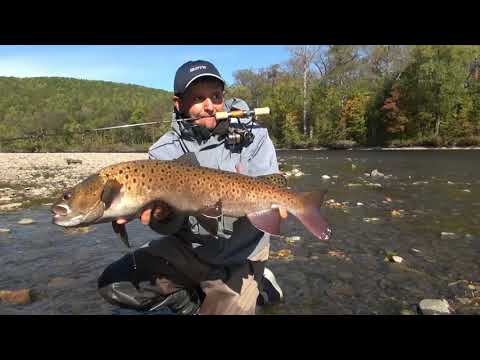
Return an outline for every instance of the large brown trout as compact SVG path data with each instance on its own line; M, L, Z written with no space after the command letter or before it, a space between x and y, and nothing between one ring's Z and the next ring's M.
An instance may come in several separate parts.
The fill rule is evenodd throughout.
M237 217L246 216L254 226L260 230L273 235L279 235L282 215L287 211L300 220L308 230L321 240L328 240L331 234L330 229L320 213L320 209L323 202L324 192L294 193L272 179L279 179L274 176L267 180L234 173L202 167L183 161L138 160L115 164L104 168L65 192L62 198L55 202L51 209L53 216L53 223L65 227L71 227L110 222L128 247L128 242L125 227L116 223L117 218L131 219L139 217L142 211L154 202L161 201L169 205L174 211L208 219L215 219L222 215Z

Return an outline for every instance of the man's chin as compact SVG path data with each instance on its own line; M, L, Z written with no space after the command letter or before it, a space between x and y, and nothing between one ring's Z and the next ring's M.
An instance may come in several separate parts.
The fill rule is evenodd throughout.
M203 126L209 129L213 129L216 127L217 123L217 121L215 117L210 117L206 118L202 118L202 119L197 121L197 125Z

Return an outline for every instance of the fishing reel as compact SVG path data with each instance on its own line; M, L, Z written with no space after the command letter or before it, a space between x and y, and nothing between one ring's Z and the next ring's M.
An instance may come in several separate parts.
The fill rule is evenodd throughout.
M228 132L225 139L227 146L238 146L245 147L250 145L253 141L255 137L250 129L229 127Z
M248 146L253 142L254 138L252 130L254 119L259 115L266 115L270 113L270 109L267 107L263 108L256 108L252 110L236 110L228 112L219 112L214 115L219 122L216 129L211 132L205 128L191 123L192 120L196 120L196 118L185 118L175 119L176 122L182 123L181 130L182 135L189 138L195 138L203 140L207 139L213 134L224 136L226 145L230 147L239 148ZM240 121L234 124L230 123L232 118L245 118L251 116L251 120L247 123L243 123Z

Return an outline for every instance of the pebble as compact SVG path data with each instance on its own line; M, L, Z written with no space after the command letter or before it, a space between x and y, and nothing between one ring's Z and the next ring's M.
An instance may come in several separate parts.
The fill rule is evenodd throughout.
M10 229L6 228L0 228L0 233L10 233L11 231Z
M441 238L453 238L457 236L455 233L447 232L441 232Z
M461 191L464 192L471 193L471 190L467 189L465 189Z
M322 175L322 179L326 179L326 180L330 179L330 176L326 175Z
M383 177L384 175L384 174L380 172L376 169L372 171L371 174L372 177Z
M381 219L375 217L373 218L363 218L363 221L368 223L378 221Z
M292 236L290 237L286 237L285 241L286 240L288 242L296 242L301 240L301 237L299 236Z
M364 204L360 202L357 202L356 205L359 206L364 206Z
M50 279L47 285L49 287L63 287L69 285L73 282L73 279L66 278L62 277L57 277Z
M295 168L291 170L291 174L297 177L300 176L304 175L304 173L298 169L296 168Z
M20 220L19 219L18 224L23 225L28 225L33 224L36 222L32 219L28 218L25 218Z
M14 305L25 305L30 303L31 302L30 289L21 289L19 290L0 290L0 300L6 303Z
M361 185L363 184L350 183L346 185L349 187L363 186Z
M448 303L445 299L423 299L419 304L419 308L422 314L425 315L447 315L451 313L450 307Z
M369 186L376 187L382 187L382 185L378 183L368 183L365 185Z
M418 182L413 182L412 185L429 184L428 183L428 181L416 181Z
M398 256L392 256L391 258L393 262L398 263L402 263L404 259L402 257Z

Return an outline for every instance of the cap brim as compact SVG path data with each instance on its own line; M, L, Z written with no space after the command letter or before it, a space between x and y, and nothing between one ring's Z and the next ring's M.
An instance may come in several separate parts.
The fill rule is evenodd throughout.
M197 79L201 77L203 77L207 76L216 78L222 82L224 84L225 84L225 80L217 75L212 73L204 73L200 74L191 79L185 86L184 90L182 91L185 91L191 84L193 82Z

